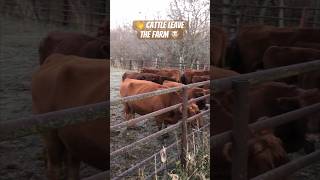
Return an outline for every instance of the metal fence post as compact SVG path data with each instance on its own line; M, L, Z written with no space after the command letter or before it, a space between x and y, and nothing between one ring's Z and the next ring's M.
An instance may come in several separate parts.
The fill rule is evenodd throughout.
M248 149L247 145L248 131L249 108L248 91L249 93L249 82L246 80L239 80L231 82L234 90L235 101L233 109L234 113L233 125L232 130L232 140L233 144L232 153L232 180L247 180L247 169Z
M187 145L187 123L186 123L188 116L188 100L187 91L187 87L183 87L185 88L182 88L182 122L181 126L182 130L181 137L181 153L180 157L181 163L183 167L186 167L186 163Z

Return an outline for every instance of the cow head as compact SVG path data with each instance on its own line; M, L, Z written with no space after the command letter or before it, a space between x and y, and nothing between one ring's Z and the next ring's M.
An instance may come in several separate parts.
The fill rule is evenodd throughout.
M308 116L306 116L290 124L296 125L291 127L300 130L294 134L291 132L290 136L294 138L295 142L288 143L284 142L287 146L286 148L288 152L294 151L298 149L299 147L303 146L306 154L314 151L314 144L313 140L307 140L306 137L308 134L319 133L320 127L320 112L315 112ZM318 89L311 89L307 90L299 89L299 95L291 97L282 97L277 99L278 106L284 111L290 111L305 107L320 102L320 93ZM280 133L282 132L277 132Z
M299 95L292 97L282 97L277 99L277 102L280 108L285 111L290 111L308 106L315 104L320 102L320 93L319 89L311 89L307 90L299 89ZM307 125L307 129L312 132L319 132L320 125L319 120L320 122L320 112L317 112L310 115L311 116L306 116Z
M198 87L190 89L191 93L190 97L191 96L193 98L198 98L204 96L208 93L208 91L202 88L196 88ZM200 110L205 109L207 109L206 104L206 99L203 99L196 102L196 103L198 106Z
M282 146L281 140L273 135L273 133L269 130L264 130L253 135L248 141L248 176L251 178L270 170L280 166L290 161L289 160L286 152ZM227 161L232 162L232 143L227 143L223 149L223 154Z
M196 103L190 103L188 107L188 117L191 117L201 112L199 109L199 108ZM203 118L201 117L199 117L197 118L191 122L191 126L194 127L202 127L204 123L203 120ZM179 109L179 112L182 113L182 105Z

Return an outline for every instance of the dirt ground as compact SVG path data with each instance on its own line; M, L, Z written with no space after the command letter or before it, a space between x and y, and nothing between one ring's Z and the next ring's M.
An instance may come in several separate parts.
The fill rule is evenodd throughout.
M30 85L32 72L38 67L38 46L41 39L49 32L54 30L67 31L80 31L80 29L60 27L55 25L40 23L32 21L6 17L0 16L0 91L0 121L4 121L11 120L23 117L27 117L31 115L31 98ZM44 163L42 151L43 145L38 135L34 135L9 141L0 142L0 180L40 180L45 179ZM92 168L82 164L81 171L81 177L87 177L99 172Z

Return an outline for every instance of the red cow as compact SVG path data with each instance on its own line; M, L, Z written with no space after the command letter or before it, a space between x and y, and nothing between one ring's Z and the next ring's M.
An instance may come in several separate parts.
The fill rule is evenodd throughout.
M273 132L269 130L264 130L257 133L250 135L247 143L248 149L248 178L252 178L258 175L280 166L288 162L288 158L287 154L283 148L282 143L280 139L274 136ZM211 159L211 163L215 168L215 170L211 176L214 179L220 180L231 179L231 169L232 159L231 155L232 143L228 143L211 148L212 154L215 154ZM210 131L212 135L216 135L227 131L232 129L232 114L218 101L220 100L211 97L212 114L215 114L211 119L211 123L215 125L210 127Z
M250 102L250 122L254 122L261 117L265 116L270 117L274 116L294 110L300 108L320 102L320 93L318 89L305 90L298 88L295 86L282 83L274 82L270 82L255 86L250 89L249 98ZM277 127L274 132L276 136L280 138L283 141L286 152L294 152L298 150L308 143L305 138L305 136L309 130L310 123L316 123L320 117L320 113L316 113L311 115L292 122L287 124L282 125ZM233 95L232 91L231 91L218 97L226 109L231 112L233 101Z
M177 82L180 82L180 71L177 69L155 69L147 68L143 68L141 71L141 73L150 73L157 74L163 76L168 77L172 79Z
M302 28L281 28L269 26L259 25L255 25L251 26L245 26L241 27L234 43L238 44L237 45L237 51L233 52L237 54L238 59L232 60L237 62L233 62L239 64L238 67L233 67L233 69L241 73L253 72L258 69L262 68L262 60L264 52L271 46L299 46L303 47L304 44L313 43L320 43L320 29Z
M131 102L124 103L124 108L125 116L127 120L134 118L135 113L142 115L144 115L164 108L175 105L182 102L182 97L176 92L165 94ZM167 89L169 87L152 82L143 80L129 79L125 79L121 84L120 89L120 93L121 97L125 97L140 94L154 91L159 90ZM181 118L182 114L180 108L174 110L160 115L155 117L156 123L160 131L163 122L165 124L174 124L178 122ZM188 107L188 116L192 116L200 112L199 108L195 103L191 103ZM197 120L201 126L203 124L201 118L198 118ZM195 123L192 124L195 125Z
M174 79L164 76L156 75L158 74L146 73L130 72L125 72L122 77L122 81L123 81L127 78L141 80L145 80L153 82L160 84L161 84L166 80L174 81Z
M286 47L273 46L269 48L268 48L265 53L263 59L263 64L264 68L272 68L290 65L306 62L320 59L320 50L312 49L308 48ZM299 79L299 83L297 77L293 77L287 78L286 77L285 82L298 84L299 87L304 88L320 88L320 73L318 72L312 72L301 75Z
M223 27L213 26L210 39L210 46L211 44L210 53L210 57L211 55L210 62L211 60L210 64L215 66L222 67L225 65L225 61L224 63L226 53L227 43L227 33L221 28Z
M109 49L108 40L106 36L102 36L98 38L89 36L84 34L67 32L51 32L40 42L39 51L39 60L41 65L50 54L57 53L68 55L75 55L83 57L92 58L105 59L109 57Z
M109 75L109 61L98 59L91 59L74 56L68 56L60 54L53 54L46 59L36 72L32 75L32 89L33 113L38 114L84 105L101 102L107 100L107 93L106 89L109 89L108 77ZM41 135L45 144L47 163L47 175L49 180L56 180L60 179L62 174L66 175L68 179L79 179L80 160L99 169L106 170L110 169L109 164L109 149L107 145L109 142L109 134L108 119L102 118L100 119L92 119L91 121L68 126L58 129L49 130ZM61 168L64 162L65 168Z

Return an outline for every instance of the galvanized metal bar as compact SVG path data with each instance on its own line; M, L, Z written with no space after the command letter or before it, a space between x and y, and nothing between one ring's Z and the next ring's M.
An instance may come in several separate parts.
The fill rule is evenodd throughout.
M122 153L127 151L127 150L131 149L135 146L140 145L138 144L143 145L141 144L145 143L151 139L158 137L164 134L174 130L178 128L182 123L182 121L180 121L174 125L172 125L164 129L150 135L135 142L110 153L110 157L113 156L115 156ZM210 112L209 109L198 114L187 119L186 118L186 122L190 122L194 120L194 119L204 115Z
M129 124L134 124L144 120L148 118L149 118L160 115L173 110L181 106L181 103L165 108L164 108L142 116L132 119L129 120L112 126L109 128L112 130L117 128L121 128L127 126ZM144 121L145 122L148 120Z
M166 133L171 132L171 131L176 129L180 126L182 122L181 121L177 123L159 131L148 136L130 144L121 148L110 153L110 157L115 156L122 153L127 151L127 150L131 149L135 146L140 145L142 145L150 140L150 139L158 137Z
M165 170L166 168L167 167L163 166L159 168L158 168L156 172L154 171L153 171L144 179L147 180L151 180L155 179L154 176L156 173L159 173ZM167 165L171 165L175 163L177 158L175 159L171 159L167 164Z
M320 107L320 103L316 103L318 104L311 105L297 110L292 111L279 115L270 118L266 118L265 120L249 124L249 127L252 132L256 132L263 129L273 128L278 126L298 119L319 111ZM231 130L215 135L211 137L210 138L210 149L215 148L220 145L228 142L232 140L232 135Z
M235 103L233 109L234 114L232 132L232 140L233 144L232 153L232 180L247 180L247 169L248 149L247 145L248 133L248 122L250 109L249 106L249 91L250 83L245 80L238 80L232 82L235 95Z
M192 99L191 98L188 102L189 104L193 102L196 102L207 98L210 97L210 94L206 95L196 98Z
M181 150L180 159L182 167L186 167L186 163L187 145L187 128L188 110L188 96L187 92L188 90L185 86L182 90L182 115L181 132Z
M61 128L70 125L82 122L87 122L94 119L101 118L105 118L107 121L107 117L109 117L109 102L105 101L100 103L71 108L37 115L34 115L28 118L23 118L21 119L4 121L0 122L0 141L8 140L9 139L13 139L37 133L45 132L49 129Z
M292 161L277 168L269 171L263 174L251 179L252 180L258 180L275 179L279 179L284 178L313 163L320 161L320 150L317 151Z
M89 177L82 179L83 180L105 180L110 179L110 170L106 171L105 171Z
M320 103L319 103L301 108L297 110L292 111L279 115L269 118L264 119L266 120L256 122L251 124L250 124L249 128L253 131L259 131L263 129L272 128L276 127L280 125L285 124L304 117L320 111Z
M210 113L210 109L208 110L206 110L199 113L193 116L188 118L187 121L187 123L191 123L190 122L195 120L195 119Z
M157 153L156 153L140 162L123 172L117 176L111 179L114 180L118 180L126 177L127 176L133 171L142 166L149 161L154 159L154 156L156 156L160 154L158 151ZM175 147L176 144L181 142L181 140L178 140L166 147L167 151L172 148ZM196 131L197 132L202 130L208 127L209 127L210 123L207 124L200 128L194 131ZM188 136L188 138L193 134L191 133L189 133Z
M210 138L210 149L213 151L212 149L217 147L222 144L226 143L232 140L232 131L231 130L224 132L213 136L211 137Z
M290 9L301 10L304 8L302 7L298 7L282 6L261 6L245 4L227 4L219 3L215 3L216 8L218 6L226 6L230 7L245 8L247 7L252 8L261 8L274 9L272 8L277 9L282 9L280 8L286 9ZM320 10L319 8L313 8L307 7L307 9L312 10Z
M147 97L151 97L159 95L166 94L173 92L176 92L180 90L184 87L190 88L195 87L206 85L210 83L210 81L202 81L204 82L200 82L187 85L183 85L178 87L169 88L164 90L159 90L146 93L142 93L137 95L120 98L119 98L112 100L111 99L110 105L113 106L123 103L128 102L135 101L147 98Z
M224 91L232 88L232 81L235 80L244 80L244 79L249 81L251 85L259 84L265 82L272 81L278 79L284 78L301 74L313 71L318 70L320 69L320 60L314 60L316 61L312 61L304 63L297 64L270 69L269 69L262 71L258 71L251 73L243 74L236 76L218 79L219 80L212 80L211 85L210 83L211 88L215 93L218 92Z

